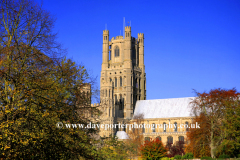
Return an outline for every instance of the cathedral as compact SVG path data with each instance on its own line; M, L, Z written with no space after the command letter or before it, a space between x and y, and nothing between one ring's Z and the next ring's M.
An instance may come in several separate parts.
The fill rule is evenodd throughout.
M121 138L121 133L125 135L131 130L126 125L135 123L133 117L141 114L143 117L143 122L153 127L150 128L143 128L142 134L146 140L152 138L158 138L165 142L185 141L187 128L179 128L180 124L187 125L192 122L192 118L190 114L191 110L189 106L190 103L195 97L168 99L150 100L146 100L146 77L144 61L144 34L139 32L137 38L132 37L131 32L131 26L125 26L124 36L119 36L109 39L109 30L103 30L102 60L100 83L100 109L103 114L100 117L102 125L121 124L111 128L101 128L99 133L101 137L107 137L110 135L117 135L120 140ZM156 127L159 125L172 124L179 127L165 128Z
M126 25L124 36L120 36L114 37L109 41L109 31L104 29L103 34L103 38L102 61L101 76L100 81L100 89L101 109L103 113L101 120L104 124L124 124L128 123L133 116L135 108L136 102L139 100L146 100L146 78L144 62L144 33L139 33L137 38L132 37L131 32L131 27ZM101 131L100 134L102 136L114 135L120 128L110 129Z

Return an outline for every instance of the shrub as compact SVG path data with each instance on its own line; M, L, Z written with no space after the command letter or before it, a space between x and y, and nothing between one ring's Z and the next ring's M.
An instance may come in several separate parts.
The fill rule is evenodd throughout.
M163 160L174 160L174 157L170 158L168 157L164 157L160 159Z
M187 153L181 158L184 159L193 159L194 157L193 153Z
M141 145L140 149L142 154L142 158L147 159L145 160L159 159L165 157L167 154L167 148L165 148L160 140L156 139L152 141L151 140L149 141L145 141L145 144L143 145Z
M201 159L212 159L212 157L201 157Z
M176 155L175 154L174 159L182 159L182 156L180 155Z
M184 142L182 141L177 141L173 146L172 143L167 143L166 147L168 148L169 152L170 153L166 156L168 157L171 158L169 157L174 157L176 155L180 155L185 154L184 149Z
M225 154L221 155L220 154L219 158L224 158L222 159L230 158L230 156Z

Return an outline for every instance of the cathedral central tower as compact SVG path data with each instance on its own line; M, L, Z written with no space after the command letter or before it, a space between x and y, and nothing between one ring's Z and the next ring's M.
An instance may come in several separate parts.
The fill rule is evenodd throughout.
M100 88L101 110L103 113L101 119L102 124L126 124L132 117L134 112L135 106L137 100L146 100L146 78L144 60L144 33L139 33L137 38L131 37L131 27L126 25L125 30L125 37L121 36L113 37L109 42L109 31L104 29L103 34L103 40L102 61L102 65L100 83ZM116 131L120 130L124 130L124 128L117 128L113 129L109 128L108 130L102 129L100 131L100 136L108 136L111 134L113 135Z

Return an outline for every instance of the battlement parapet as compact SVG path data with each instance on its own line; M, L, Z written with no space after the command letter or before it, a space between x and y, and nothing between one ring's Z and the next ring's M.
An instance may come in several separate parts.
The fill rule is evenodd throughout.
M138 33L138 37L144 37L144 34L142 33Z
M131 27L129 26L125 26L125 31L131 31Z
M123 36L116 36L116 39L123 39Z
M115 36L117 37L112 37L111 39L111 43L113 40L119 40L123 39L123 36Z
M101 105L99 103L95 103L90 105L92 106L90 107L97 107Z
M103 30L103 34L109 34L109 30Z

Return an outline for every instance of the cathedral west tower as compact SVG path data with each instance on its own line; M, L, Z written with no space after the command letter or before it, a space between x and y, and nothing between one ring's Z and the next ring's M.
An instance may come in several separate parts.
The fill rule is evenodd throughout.
M101 110L103 113L101 116L101 124L126 124L132 117L134 112L135 106L137 100L146 100L146 78L144 60L144 33L139 33L137 38L131 37L131 27L126 25L125 30L125 36L120 36L114 37L109 41L109 31L104 29L103 34L102 64L100 83L100 88ZM120 128L110 129L107 130L103 129L100 130L100 136L108 136L111 134L113 135L116 131L121 130L125 130L124 128Z

